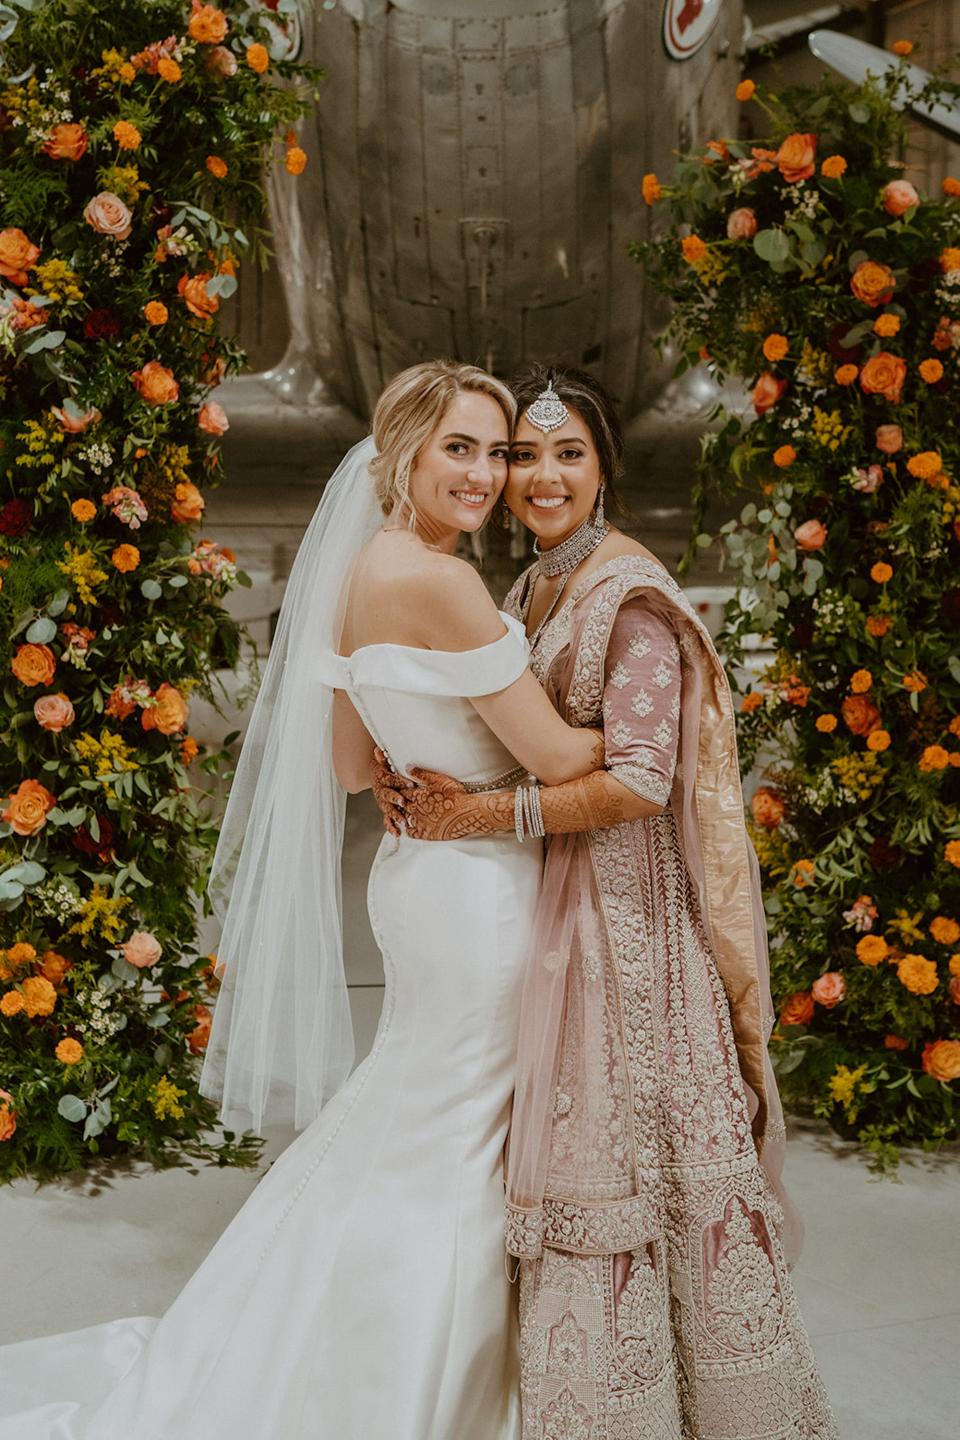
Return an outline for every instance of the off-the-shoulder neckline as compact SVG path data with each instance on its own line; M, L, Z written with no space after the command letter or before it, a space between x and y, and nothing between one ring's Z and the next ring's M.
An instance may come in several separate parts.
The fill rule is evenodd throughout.
M521 638L527 639L522 623L507 612L498 609L498 613L508 626L503 635L485 645L456 651L433 649L427 647L407 645L391 642L374 642L357 648L348 655L336 654L337 659L349 663L361 655L374 651L389 650L428 656L451 656L483 654L500 645L512 635L516 635L518 629Z

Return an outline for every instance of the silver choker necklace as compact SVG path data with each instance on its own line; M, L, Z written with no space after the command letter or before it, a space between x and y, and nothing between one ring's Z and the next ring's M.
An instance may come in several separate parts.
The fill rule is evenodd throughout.
M595 514L590 516L569 536L557 545L545 551L541 551L538 539L534 543L534 552L537 557L539 572L548 577L568 575L600 545L607 532L601 504Z

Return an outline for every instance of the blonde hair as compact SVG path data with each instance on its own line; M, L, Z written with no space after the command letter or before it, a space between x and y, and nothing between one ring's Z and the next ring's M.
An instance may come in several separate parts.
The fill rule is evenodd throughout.
M409 493L410 475L417 455L436 430L444 414L457 395L466 392L486 394L499 404L506 421L508 435L512 433L516 414L516 403L508 386L477 366L453 361L433 360L410 367L395 376L386 386L379 398L373 415L372 430L377 453L369 465L375 481L377 498L386 516L396 508L408 515L411 528L415 525L416 515Z

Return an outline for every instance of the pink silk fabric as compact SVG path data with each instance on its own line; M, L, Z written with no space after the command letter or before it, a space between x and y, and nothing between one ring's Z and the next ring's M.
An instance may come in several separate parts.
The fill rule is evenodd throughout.
M667 806L662 815L602 830L550 838L522 1002L516 1090L507 1159L507 1246L516 1257L537 1258L546 1246L588 1255L630 1251L663 1234L665 1213L677 1185L753 1194L769 1206L791 1267L800 1252L803 1225L782 1187L786 1129L767 1044L774 1021L765 922L756 857L746 830L729 685L709 634L664 567L644 557L624 555L588 574L544 631L532 656L533 668L569 724L603 725L609 770L634 792ZM523 576L504 604L516 613Z

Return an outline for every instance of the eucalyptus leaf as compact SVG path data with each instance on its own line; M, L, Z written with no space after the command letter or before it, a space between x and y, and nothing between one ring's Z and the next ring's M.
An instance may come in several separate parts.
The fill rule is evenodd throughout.
M69 1093L61 1096L57 1108L59 1114L65 1119L72 1123L79 1123L87 1116L87 1106L79 1096Z
M161 597L162 593L162 586L153 578L148 577L142 581L140 588L141 594L146 598L150 600L155 600Z
M46 616L40 616L28 628L26 632L26 640L31 643L40 644L45 644L54 639L57 633L57 627L54 621Z
M16 881L0 880L0 901L4 902L13 901L18 901L22 898L24 889L23 885Z
M188 577L184 575L176 575L169 577L166 582L169 589L174 589L182 588L188 584Z
M790 241L786 233L782 229L772 228L759 231L753 238L753 248L758 256L769 263L782 262L790 255Z
M855 123L860 125L868 123L871 117L871 112L868 106L862 102L857 101L850 103L847 107L847 111L850 117Z
M960 684L960 659L955 655L950 655L947 661L948 667L952 678Z
M27 860L19 863L4 872L1 878L5 881L18 881L25 886L31 886L39 883L46 877L46 868L38 862L33 860Z
M66 332L62 330L44 331L36 336L23 347L23 354L31 354L46 350L55 349L62 343L65 338Z
M105 1129L105 1125L103 1121L95 1112L91 1112L87 1117L84 1125L83 1138L85 1140L98 1135Z
M46 608L48 616L57 616L63 612L69 602L69 591L65 590L58 590L47 604Z

